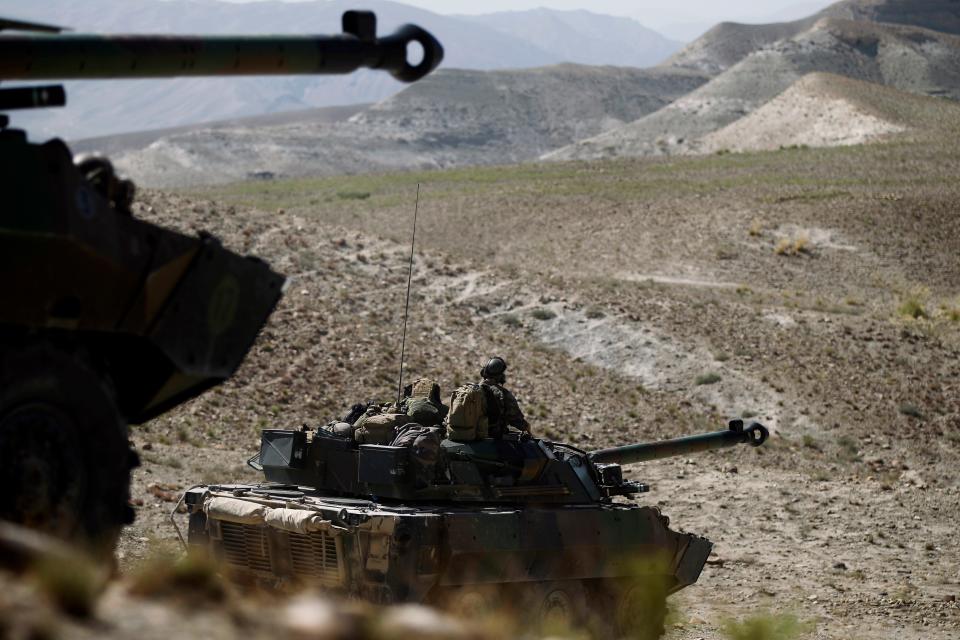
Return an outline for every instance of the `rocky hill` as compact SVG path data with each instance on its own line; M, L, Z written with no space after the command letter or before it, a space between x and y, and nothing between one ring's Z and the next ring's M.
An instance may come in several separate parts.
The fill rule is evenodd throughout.
M730 124L765 104L809 72L825 72L889 86L908 92L960 99L960 37L922 28L827 18L822 18L806 31L793 37L778 41L751 54L695 91L660 110L635 122L549 154L551 159L670 154L700 151L701 138Z
M539 154L626 124L657 110L701 85L707 78L689 70L649 69L563 65L536 69L508 71L443 70L344 122L332 124L305 121L270 127L226 126L211 130L200 130L164 137L144 149L117 156L117 165L143 184L168 186L240 180L252 176L266 177L337 174L407 168L433 168L471 164L490 164L535 159Z
M954 0L842 0L806 18L788 22L758 25L724 22L716 26L667 60L664 64L694 69L711 74L717 74L731 67L752 53L783 39L796 36L810 29L822 18L835 18L865 22L877 22L921 27L947 33L960 34L960 11Z
M916 95L876 84L824 73L812 73L793 84L789 89L750 114L703 138L701 151L707 152L772 150L805 146L827 147L868 143L915 131L924 132L937 131L945 135L957 135L960 131L960 103L943 99Z
M376 102L403 89L404 85L384 74L364 71L346 77L204 78L164 80L77 82L66 83L71 107L16 114L15 124L29 127L37 137L57 135L71 139L147 129L163 128L280 111L326 106ZM583 12L544 11L511 19L501 14L467 18L441 15L388 0L369 0L362 7L377 12L380 33L389 33L402 23L412 22L431 30L445 46L445 66L449 68L484 69L511 69L543 66L565 62L649 66L659 63L680 46L632 20ZM0 15L64 25L78 31L172 33L339 33L341 12L359 6L348 0L297 2L264 1L240 4L213 0L91 0L80 3L69 0L53 0L25 5L21 0L0 0Z

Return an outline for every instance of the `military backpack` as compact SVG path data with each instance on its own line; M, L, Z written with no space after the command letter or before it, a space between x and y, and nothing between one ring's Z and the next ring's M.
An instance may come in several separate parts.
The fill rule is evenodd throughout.
M450 439L454 441L465 442L486 438L488 434L488 420L486 406L486 395L479 384L465 384L455 390L451 398L450 409L447 418L447 425Z

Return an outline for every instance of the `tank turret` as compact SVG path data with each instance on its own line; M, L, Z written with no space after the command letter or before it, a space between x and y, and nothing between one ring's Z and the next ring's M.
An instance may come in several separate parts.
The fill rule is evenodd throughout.
M0 517L90 544L109 553L122 525L132 520L128 486L130 471L139 461L128 445L127 424L145 422L221 383L235 372L281 296L285 279L260 260L229 251L210 235L188 236L133 217L134 184L117 175L107 158L93 157L75 161L66 144L56 138L41 144L29 141L24 131L7 128L8 118L0 114L0 335L0 480L5 488L0 498ZM0 80L131 78L234 75L345 74L362 67L385 70L402 81L413 81L432 71L442 61L443 47L425 30L407 24L392 35L378 39L373 13L352 11L343 14L343 34L335 36L134 36L61 34L56 27L0 19L0 30L33 33L0 36ZM63 105L67 100L62 86L0 88L0 111ZM413 65L407 55L412 42L423 48L422 59Z
M325 429L265 430L255 466L263 471L268 482L310 487L339 496L360 496L402 500L505 503L591 503L646 491L647 485L623 480L621 465L642 462L746 444L761 446L768 437L768 429L756 422L745 428L741 420L733 420L726 430L651 443L642 443L601 450L589 453L567 444L538 439L517 432L500 439L482 439L470 442L442 441L442 454L425 475L409 447L354 443L350 438L337 435Z

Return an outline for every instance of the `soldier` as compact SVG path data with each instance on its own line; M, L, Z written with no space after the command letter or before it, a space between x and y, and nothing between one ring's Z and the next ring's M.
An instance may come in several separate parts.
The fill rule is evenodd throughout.
M505 360L499 357L493 357L481 370L481 380L480 385L486 399L487 414L490 437L501 438L509 425L525 432L529 432L529 425L524 416L514 395L503 386L506 382L505 372L508 366Z

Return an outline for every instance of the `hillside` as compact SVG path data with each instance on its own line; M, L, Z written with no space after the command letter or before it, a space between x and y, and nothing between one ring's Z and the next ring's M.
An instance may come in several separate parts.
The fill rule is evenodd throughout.
M259 255L292 278L283 300L235 380L133 432L145 466L135 472L139 521L124 536L125 567L174 534L165 520L172 504L157 496L157 484L183 489L197 482L256 479L243 462L256 450L258 429L323 424L357 400L394 393L414 193L422 185L407 348L409 374L437 377L447 395L493 353L507 357L509 382L538 434L571 441L584 450L712 430L732 415L757 419L776 428L768 445L628 466L624 473L653 487L639 502L659 506L675 527L708 536L718 546L697 585L673 599L675 615L665 640L729 640L722 621L788 611L817 628L795 640L954 640L960 620L960 539L955 535L960 486L960 252L960 164L954 135L927 142L739 154L496 167L244 183L172 195L147 191L135 215L182 229L212 231L237 251Z
M88 81L67 83L70 107L15 114L14 123L30 128L36 137L59 136L72 139L148 129L165 128L280 111L375 102L400 91L405 86L383 73L364 71L342 77L209 78L127 81ZM573 18L566 12L545 11L526 20L537 27L535 37L507 27L502 16L494 16L489 27L482 18L449 17L388 0L371 0L362 6L377 13L380 34L390 33L400 24L414 22L436 34L446 49L444 67L470 69L510 69L544 66L563 62L652 66L667 57L677 46L633 20L582 12ZM53 0L25 5L21 0L0 0L0 15L69 26L77 31L171 33L339 33L341 12L358 6L349 0L294 2L268 1L237 3L209 0L92 0L80 3L69 0Z
M933 97L919 96L876 84L854 80L831 74L811 73L797 81L786 91L750 114L703 138L700 151L705 152L772 150L800 146L825 147L860 144L887 139L894 135L914 131L924 135L934 132L947 136L956 136L960 131L960 103Z
M788 22L756 25L725 22L716 26L666 61L666 65L690 68L713 74L717 74L731 67L752 53L785 38L792 38L811 28L821 18L835 18L858 21L887 23L921 27L947 33L960 34L960 10L954 0L842 0L806 18Z
M690 71L562 65L529 70L493 71L441 70L389 99L339 124L302 122L270 127L221 127L214 130L199 130L161 138L146 148L115 157L116 164L144 185L174 186L234 181L254 175L284 176L325 175L418 167L425 168L532 160L544 152L628 123L656 110L699 86L707 79Z
M802 34L775 43L750 55L703 86L657 112L625 126L577 143L545 156L551 159L589 158L628 155L656 155L699 151L701 138L745 116L775 97L807 73L825 72L889 86L908 92L960 99L960 37L920 28L823 18Z
M195 131L199 128L213 130L227 128L261 128L296 123L329 123L342 122L372 105L366 104L324 107L305 110L287 111L207 123L200 125L186 125L179 127L160 129L152 129L124 134L79 139L70 142L70 148L75 153L97 153L111 155L140 150L163 138Z

